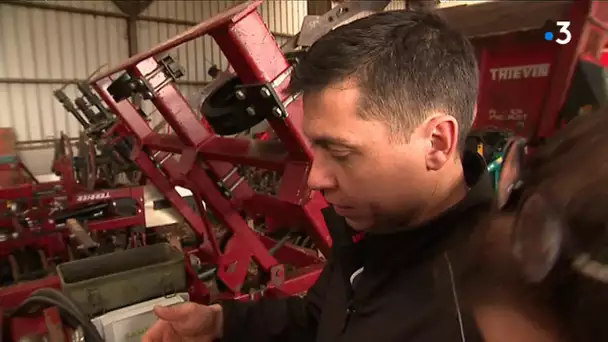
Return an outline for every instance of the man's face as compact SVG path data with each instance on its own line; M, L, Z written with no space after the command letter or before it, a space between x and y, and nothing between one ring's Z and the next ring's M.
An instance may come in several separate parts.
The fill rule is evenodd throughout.
M307 184L313 189L322 191L339 215L345 217L349 225L356 230L365 230L375 224L409 217L413 211L417 209L426 192L432 191L432 180L429 176L427 165L431 134L422 129L417 129L406 143L392 139L386 123L374 120L364 120L357 116L359 91L356 87L331 87L319 93L304 96L304 117L303 124L304 132L311 142L314 154L314 159Z

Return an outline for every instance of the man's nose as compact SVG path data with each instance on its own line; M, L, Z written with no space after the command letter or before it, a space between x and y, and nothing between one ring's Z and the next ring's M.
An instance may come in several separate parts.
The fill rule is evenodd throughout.
M332 189L336 187L337 183L334 175L323 164L321 158L314 158L309 173L307 183L309 188L320 191Z

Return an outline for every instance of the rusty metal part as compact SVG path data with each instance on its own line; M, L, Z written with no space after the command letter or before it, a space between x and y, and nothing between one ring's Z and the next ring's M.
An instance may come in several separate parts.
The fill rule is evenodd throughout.
M365 15L383 10L391 1L380 0L378 1L350 1L344 2L333 8L328 12L320 16L310 15L305 17L299 34L296 41L297 46L308 47L321 37L336 27L340 26Z
M98 247L100 244L93 240L89 234L89 233L77 219L71 218L66 220L66 226L72 235L73 238L77 241L79 248L86 249L92 249Z

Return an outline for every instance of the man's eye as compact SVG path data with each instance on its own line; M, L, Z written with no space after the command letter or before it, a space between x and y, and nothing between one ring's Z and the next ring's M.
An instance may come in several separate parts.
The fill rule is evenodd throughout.
M332 152L331 154L332 158L338 161L346 161L350 155L350 153L346 152Z

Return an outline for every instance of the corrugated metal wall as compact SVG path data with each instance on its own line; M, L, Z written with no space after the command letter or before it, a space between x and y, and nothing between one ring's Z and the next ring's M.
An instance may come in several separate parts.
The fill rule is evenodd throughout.
M78 123L70 117L52 97L52 90L67 82L85 79L89 73L105 63L117 63L127 55L127 46L125 36L126 24L124 20L117 18L86 15L0 4L0 101L3 105L0 110L0 126L10 126L16 128L20 141L38 141L52 137L62 130L74 136L79 128ZM109 11L114 10L103 1L85 1L71 4L92 7L99 10Z
M63 131L73 137L77 136L80 126L61 106L52 96L52 91L67 83L86 79L91 72L104 65L114 65L128 57L127 25L124 16L112 2L107 0L33 1L23 0L14 4L0 3L0 105L0 127L15 127L25 163L37 174L49 173L52 153L47 142ZM171 37L193 25L241 1L238 0L176 1L158 1L152 3L140 16L144 19L137 22L137 47L139 51L145 50ZM208 79L207 70L213 63L224 68L226 63L217 46L208 36L177 50L173 54L186 69L186 75L180 82L180 87L193 103L198 100L198 93ZM270 0L261 5L260 11L279 43L286 41L290 36L298 32L301 22L307 11L306 1ZM67 87L68 96L75 94L73 87Z

